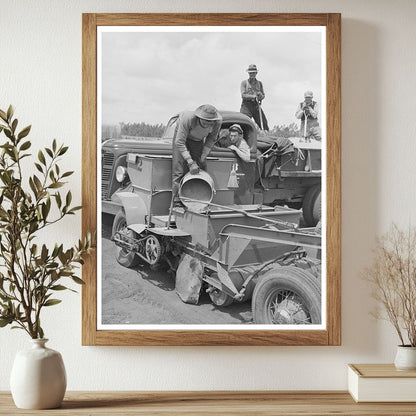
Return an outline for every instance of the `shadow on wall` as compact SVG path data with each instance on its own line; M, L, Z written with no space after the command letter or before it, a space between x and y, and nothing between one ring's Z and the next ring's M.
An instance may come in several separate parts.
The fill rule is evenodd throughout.
M377 355L381 341L374 319L369 314L374 305L369 285L359 277L362 269L370 264L372 259L371 248L374 244L374 237L377 233L378 217L377 202L383 187L379 182L379 140L383 122L379 118L381 104L379 63L380 59L380 28L362 21L353 19L342 19L342 26L342 240L342 344L350 353L362 357L367 353L370 357Z

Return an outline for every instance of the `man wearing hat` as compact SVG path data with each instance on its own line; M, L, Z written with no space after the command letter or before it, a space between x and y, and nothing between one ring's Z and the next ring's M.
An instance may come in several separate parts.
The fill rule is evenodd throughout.
M210 152L216 141L221 127L222 118L214 106L207 104L199 106L195 111L185 111L180 114L177 124L173 141L172 182L172 192L175 206L180 203L178 197L180 182L185 173L189 171L193 174L197 174L200 168L206 170L206 158Z
M243 137L243 130L239 124L233 124L229 129L229 144L227 147L235 152L243 161L248 162L250 161L250 148L246 142Z
M262 82L256 79L256 76L258 71L256 65L250 64L247 70L249 77L248 79L242 81L240 87L242 98L242 102L240 112L252 118L261 129L268 131L269 129L266 117L261 107L261 103L265 96L264 90Z
M305 140L309 141L313 139L321 141L321 133L319 124L318 119L318 107L317 102L313 100L313 92L309 90L304 93L304 101L300 103L295 114L296 118L301 119L301 126L300 130L302 135L304 136Z

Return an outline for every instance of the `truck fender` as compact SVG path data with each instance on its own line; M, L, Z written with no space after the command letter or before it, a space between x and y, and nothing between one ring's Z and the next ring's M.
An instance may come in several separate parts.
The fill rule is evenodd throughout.
M138 195L131 192L120 192L117 194L120 199L124 210L126 215L126 219L127 225L136 224L144 224L146 219L148 212L146 205L142 198Z

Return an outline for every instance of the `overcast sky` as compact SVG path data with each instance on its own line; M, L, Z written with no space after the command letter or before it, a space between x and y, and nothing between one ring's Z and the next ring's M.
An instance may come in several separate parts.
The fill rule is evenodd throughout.
M252 32L205 32L107 32L102 34L102 52L101 59L102 81L102 124L115 124L126 122L166 123L170 116L183 110L192 110L204 103L210 103L219 109L239 111L241 103L240 82L248 77L246 70L249 64L256 64L259 70L257 78L263 82L266 96L263 106L271 128L278 124L289 124L296 121L294 114L305 90L310 89L314 92L314 99L321 103L321 32Z

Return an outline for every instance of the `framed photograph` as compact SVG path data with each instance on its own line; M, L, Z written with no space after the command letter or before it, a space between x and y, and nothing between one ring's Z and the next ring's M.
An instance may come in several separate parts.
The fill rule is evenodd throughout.
M340 130L340 48L341 14L83 14L83 221L83 232L97 229L97 251L83 266L82 345L340 345L340 269Z

